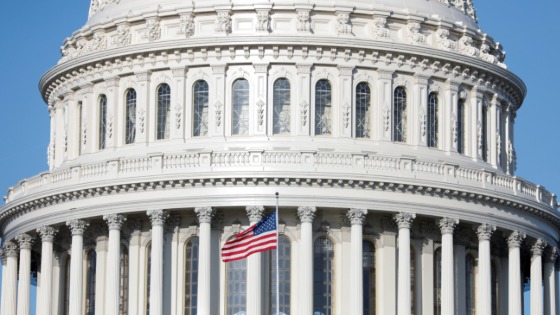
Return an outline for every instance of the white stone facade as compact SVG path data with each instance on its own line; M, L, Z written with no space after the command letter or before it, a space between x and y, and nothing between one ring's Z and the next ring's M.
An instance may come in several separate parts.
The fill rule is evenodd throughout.
M131 0L92 1L89 23L64 42L61 61L42 78L40 85L51 116L48 171L14 185L0 211L1 232L4 240L1 314L28 315L30 272L38 272L38 314L124 314L207 315L272 314L270 254L259 254L243 265L226 265L220 261L220 246L275 207L274 192L280 192L280 233L283 237L284 314L362 315L521 314L522 285L529 277L532 287L544 285L544 292L532 292L533 315L556 314L556 260L560 226L556 196L542 187L515 176L514 122L526 92L523 82L506 68L501 46L479 30L472 1L411 1L405 9L385 0L371 4L357 0L338 6L316 1L301 4L284 1L250 4L211 1L195 2ZM231 279L237 268L248 277Z

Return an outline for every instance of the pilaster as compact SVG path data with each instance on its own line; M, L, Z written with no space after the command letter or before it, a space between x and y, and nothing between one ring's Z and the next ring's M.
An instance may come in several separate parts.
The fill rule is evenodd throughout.
M393 98L393 85L392 81L394 72L390 70L379 69L376 74L378 74L377 85L378 96L377 101L378 106L374 106L374 122L373 131L374 140L383 141L391 141L392 135L392 110L393 106L392 102Z
M313 117L311 117L311 107L313 103L311 99L311 70L314 64L296 64L297 72L297 88L293 90L298 92L297 99L297 103L298 113L296 121L297 127L297 135L309 136L310 134Z
M353 88L353 83L352 76L354 71L354 67L342 66L338 65L339 81L338 93L334 94L338 96L338 102L334 104L336 109L333 113L333 127L335 128L333 131L333 135L342 138L352 138L353 121L352 117L355 110L355 100Z

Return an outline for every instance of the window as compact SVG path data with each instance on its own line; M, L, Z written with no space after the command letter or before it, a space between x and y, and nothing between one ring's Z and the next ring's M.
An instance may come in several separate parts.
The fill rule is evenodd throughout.
M357 85L356 90L356 117L355 126L356 138L370 138L370 122L371 100L371 91L370 87L368 83L362 82Z
M233 87L233 98L232 129L233 135L247 135L249 132L249 106L250 90L248 81L244 79L239 79L234 82Z
M482 109L481 135L482 145L481 144L482 150L482 158L484 161L488 161L488 108L486 102L484 102Z
M442 315L441 308L441 293L442 271L442 257L441 248L438 248L434 253L434 310L434 315Z
M197 300L198 278L199 250L199 240L196 236L188 241L185 245L185 264L184 268L185 274L184 282L185 288L184 315L197 315Z
M146 315L150 315L150 300L151 278L151 252L152 254L151 245L151 241L146 247L146 275L145 280L146 278L145 289L146 287L145 298L146 303L145 308L145 313Z
M279 298L280 314L277 314L277 277L276 258L277 252L276 250L270 251L270 265L269 269L270 273L270 305L269 314L274 315L287 315L291 314L290 311L291 300L290 296L291 282L291 247L290 240L284 235L279 236L278 250L279 256L278 255Z
M375 256L375 249L373 244L369 241L364 240L363 243L363 298L364 307L363 305L364 315L376 315L376 279Z
M401 87L397 87L394 92L393 120L393 140L397 142L407 142L407 96L405 88Z
M195 83L193 87L193 109L194 113L193 132L193 136L197 137L204 136L208 136L208 122L209 100L209 87L206 81L199 80Z
M331 125L332 115L331 111L332 101L332 91L330 82L326 80L321 80L317 82L315 89L315 135L331 135Z
M240 315L246 313L247 275L247 259L231 262L226 265L227 273L227 315Z
M416 313L415 308L416 310L416 289L415 291L416 283L416 254L415 249L411 246L410 253L410 277L411 289L410 287L411 292L410 297L411 295L411 315L415 315Z
M70 287L71 265L71 256L67 256L64 268L64 275L65 279L64 284L64 296L63 315L69 315L69 301Z
M95 315L95 294L96 272L96 250L90 250L87 255L87 268L86 272L87 276L86 283L86 302L85 300L86 308L86 315Z
M437 93L431 92L428 97L428 106L427 129L427 141L428 147L438 147L439 139L439 102Z
M163 84L158 87L157 93L157 140L168 139L170 132L170 110L171 96L171 92L170 88L168 84Z
M136 130L136 109L137 95L135 89L129 89L126 94L126 105L125 112L126 110L125 119L125 144L131 144L135 142Z
M313 308L314 314L329 315L334 314L333 304L334 296L334 243L328 238L323 236L316 240L314 244L314 275L313 279L314 283L314 304Z
M101 95L99 101L99 150L102 150L106 148L106 142L107 120L107 98L105 95Z
M120 315L128 315L128 303L129 281L129 258L128 249L125 245L121 245L120 262L120 276L121 274L120 283L120 301L119 299L120 307Z
M475 260L471 255L467 255L465 259L466 259L465 263L466 289L466 315L475 315L475 310L476 306L475 301Z
M463 100L459 100L458 104L457 113L457 145L458 153L463 154L465 153L465 101Z
M290 134L290 117L291 95L291 91L290 82L286 79L279 79L275 81L273 89L273 134Z

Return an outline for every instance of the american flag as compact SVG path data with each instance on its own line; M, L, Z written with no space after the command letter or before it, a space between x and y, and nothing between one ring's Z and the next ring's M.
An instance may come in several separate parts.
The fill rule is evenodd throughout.
M225 243L224 247L222 249L222 259L225 263L243 259L255 253L257 253L272 250L277 248L277 240L276 211L266 217L246 230L238 234L232 239Z

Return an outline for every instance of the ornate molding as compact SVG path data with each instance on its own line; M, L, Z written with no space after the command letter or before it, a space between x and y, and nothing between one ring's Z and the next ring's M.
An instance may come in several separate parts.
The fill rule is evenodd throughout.
M110 215L105 215L103 216L103 220L107 223L109 230L121 230L121 229L123 225L127 220L125 216L117 214L108 214Z
M522 232L518 231L513 231L509 236L507 239L508 247L511 248L520 248L521 244L522 244L526 237L526 234Z
M312 223L316 215L317 209L316 207L308 206L301 206L303 207L298 207L297 212L297 214L299 218L302 223Z
M264 214L265 210L263 206L247 206L246 208L247 214L251 223L252 224L261 221L264 216Z
M549 246L545 252L545 254L544 259L545 263L556 263L557 260L559 255L559 248L555 247L551 247Z
M211 207L199 207L194 210L197 216L199 224L206 223L211 224L212 220L216 213L214 209Z
M363 225L364 221L365 221L368 210L364 209L353 208L348 210L347 215L347 216L349 220L352 225Z
M71 231L72 235L83 235L86 229L90 224L83 220L74 219L76 220L67 221L66 224L69 228Z
M26 233L24 233L17 235L16 238L15 238L19 245L20 250L27 249L27 250L31 250L33 246L35 239L35 237L30 235Z
M410 229L415 218L416 218L416 214L410 213L406 213L403 212L393 215L393 219L394 219L398 227L398 229Z
M459 219L451 218L441 218L443 219L439 220L438 225L440 229L442 234L453 234L454 231L456 227L459 223Z
M166 211L162 210L149 210L148 212L147 210L147 215L152 223L153 226L162 226L166 221L169 217L169 215Z
M12 241L5 241L3 245L4 255L7 257L17 257L19 253L19 249L18 244Z
M40 235L42 242L53 242L55 237L58 233L59 232L56 228L49 226L44 226L37 229L36 232Z
M543 252L547 245L547 242L542 239L538 238L533 244L530 250L533 256L542 256Z
M496 226L488 224L489 223L482 223L477 229L477 234L479 241L489 241L496 230Z
M215 28L217 32L228 34L231 32L232 22L231 14L230 11L218 11L217 14L216 26Z

